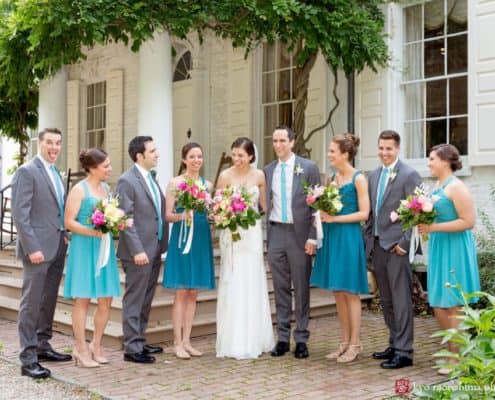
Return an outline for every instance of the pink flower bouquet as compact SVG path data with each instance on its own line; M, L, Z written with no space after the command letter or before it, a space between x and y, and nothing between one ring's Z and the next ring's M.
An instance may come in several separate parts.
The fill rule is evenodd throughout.
M392 222L399 220L402 224L402 228L404 231L412 228L420 224L432 224L437 214L433 207L435 202L434 195L433 197L429 195L424 185L415 188L414 192L405 199L401 200L399 208L394 212L391 213L390 217ZM423 240L427 241L427 236L423 236Z
M304 185L304 191L306 195L306 204L312 208L323 211L330 215L336 215L343 207L339 190L335 184L331 183L329 186L323 186L317 185L313 187L309 185Z
M94 225L95 228L103 233L110 233L116 238L119 234L119 233L127 228L132 227L133 223L133 219L124 212L119 206L118 198L110 195L106 198L99 200L94 207L93 212L88 222Z
M190 179L180 182L175 189L176 202L177 206L186 210L192 210L201 212L205 212L209 209L211 202L211 197L205 185L200 182Z
M241 238L237 228L247 229L256 224L256 220L260 218L260 213L251 206L251 196L244 187L237 188L231 187L217 190L213 199L212 212L213 220L216 228L221 229L230 229L232 236L232 241L237 241Z

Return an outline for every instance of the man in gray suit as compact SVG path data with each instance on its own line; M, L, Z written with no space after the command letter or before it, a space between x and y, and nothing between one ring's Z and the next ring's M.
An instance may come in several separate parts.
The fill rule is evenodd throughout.
M291 285L294 289L296 325L293 335L296 343L294 354L296 358L305 358L310 355L306 344L309 337L308 325L310 306L310 289L309 282L311 271L311 257L316 251L316 234L312 224L312 209L306 205L303 182L313 185L320 184L320 177L318 167L314 162L295 155L292 151L296 136L295 132L287 126L278 126L273 133L273 147L278 159L265 166L268 227L267 235L268 249L268 259L272 274L275 294L278 342L272 351L272 356L281 356L290 350L292 303Z
M63 272L67 243L63 222L63 215L65 196L62 179L55 167L55 163L60 153L62 140L61 132L55 128L42 130L38 136L39 153L34 159L20 167L16 172L12 181L12 212L17 232L17 255L23 261L23 285L18 320L18 326L21 349L20 356L21 366L21 374L35 379L50 377L50 370L39 364L38 360L59 361L70 361L72 356L55 352L49 343L52 336L52 326L59 286Z
M398 208L401 200L412 194L414 190L421 182L419 174L413 169L399 160L400 144L400 137L397 132L388 130L381 133L378 140L378 154L383 164L369 174L370 216L366 224L366 248L368 256L372 256L372 260L381 300L385 322L389 330L389 346L385 351L373 353L373 358L383 360L381 367L387 369L395 369L413 365L413 323L412 292L412 273L408 255L411 231L402 231L402 225L398 222L393 223L389 215Z
M126 275L123 308L124 360L139 363L153 363L155 359L152 354L164 352L161 347L146 344L145 333L161 265L161 254L166 251L168 242L168 226L165 222L165 199L151 172L152 168L156 167L159 155L155 144L151 136L137 136L130 141L128 149L129 155L135 164L121 176L117 184L116 191L119 196L121 206L125 212L133 215L134 222L133 227L122 232L120 237L117 254L121 260Z

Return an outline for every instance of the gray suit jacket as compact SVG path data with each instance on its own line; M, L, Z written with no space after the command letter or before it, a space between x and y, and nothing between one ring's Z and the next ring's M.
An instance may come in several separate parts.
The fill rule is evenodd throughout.
M303 182L313 185L320 184L320 176L318 168L315 162L295 155L295 166L300 166L304 171L300 174L294 173L292 189L292 211L294 227L297 237L298 242L303 249L308 238L316 239L316 234L315 229L312 224L312 213L315 211L306 204L304 191ZM266 179L267 223L267 241L270 242L270 228L269 219L272 206L272 182L273 174L278 163L278 160L275 160L263 168Z
M381 208L377 218L376 211L376 207L377 193L379 181L382 170L381 166L370 173L369 178L370 215L365 227L366 245L367 256L371 255L374 244L375 224L378 224L380 246L386 250L398 244L405 252L409 250L411 234L411 230L403 231L401 223L397 221L393 223L390 218L391 212L397 210L400 204L400 200L405 199L408 195L412 194L415 188L421 184L421 179L417 171L410 167L399 159L395 167L396 176L390 181L389 181L384 193Z
M119 197L120 205L126 213L132 214L134 221L133 227L125 230L121 233L118 246L117 255L123 262L134 263L134 256L142 252L146 253L150 261L154 259L159 251L160 254L167 250L168 238L168 225L165 220L165 199L161 190L157 184L161 198L161 213L163 224L163 234L160 243L158 240L158 217L153 197L146 182L136 166L133 166L121 176L117 182L116 191Z
M17 254L19 258L27 259L28 255L38 251L42 251L46 262L50 262L56 257L60 241L55 239L61 234L61 219L59 206L55 189L41 160L37 157L22 166L16 172L12 181L12 213L17 231Z

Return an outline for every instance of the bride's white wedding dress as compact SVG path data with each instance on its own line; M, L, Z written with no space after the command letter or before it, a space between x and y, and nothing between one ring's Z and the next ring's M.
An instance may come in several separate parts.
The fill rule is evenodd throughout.
M220 252L221 256L220 277L218 288L217 315L217 336L216 347L217 357L231 357L239 359L257 358L260 354L271 350L274 345L274 339L263 254L262 222L258 220L255 226L246 229L238 229L241 239L235 242L231 242L231 234L229 230L220 230ZM259 189L256 185L249 189L252 194L253 204L258 204Z

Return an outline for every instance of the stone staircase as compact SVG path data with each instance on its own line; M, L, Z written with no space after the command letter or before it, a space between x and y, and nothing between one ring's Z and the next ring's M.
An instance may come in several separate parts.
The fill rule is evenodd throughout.
M22 264L15 258L14 249L7 249L0 252L0 318L16 321L19 307L22 284ZM156 343L171 340L173 336L171 316L174 295L174 291L166 289L161 286L163 270L160 276L152 306L149 323L146 335L149 343ZM216 333L216 290L199 292L197 302L197 309L192 333L193 337ZM122 348L122 326L121 321L122 297L118 297L113 300L109 321L103 340L104 344L116 348ZM54 330L67 334L72 334L71 321L72 300L63 298L63 279L60 288L54 320ZM335 301L328 291L311 288L311 318L336 314ZM271 275L267 266L267 273L269 294L273 319L275 311L273 287ZM91 337L93 329L92 319L88 317L87 330L87 337ZM215 251L216 276L218 281L218 274L219 258L218 251ZM92 316L97 303L92 299L88 315ZM124 273L120 270L120 280L123 294L124 288ZM373 298L373 295L362 296L363 304Z

